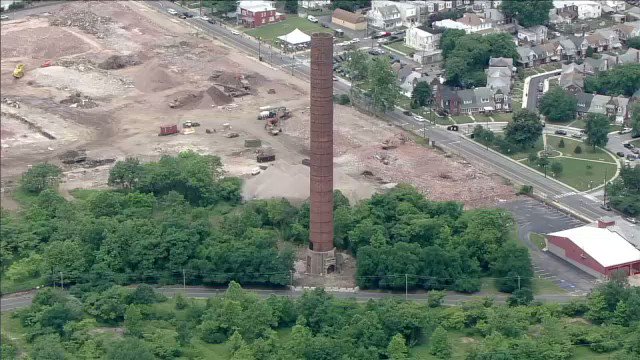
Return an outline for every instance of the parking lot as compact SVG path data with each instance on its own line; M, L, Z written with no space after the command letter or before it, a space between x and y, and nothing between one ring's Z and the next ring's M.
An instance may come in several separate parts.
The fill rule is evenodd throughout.
M568 229L584 225L584 223L573 218L552 207L544 205L530 198L523 197L513 201L501 204L501 207L511 211L517 223L519 231L518 235L521 241L529 248L536 278L549 279L573 295L585 295L594 287L598 280L554 255L548 252L540 250L529 238L530 233L545 234Z

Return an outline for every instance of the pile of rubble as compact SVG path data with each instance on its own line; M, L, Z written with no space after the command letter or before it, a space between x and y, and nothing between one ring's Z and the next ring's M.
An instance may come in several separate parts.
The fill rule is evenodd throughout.
M100 16L90 11L75 11L61 14L59 16L50 18L49 23L52 26L56 26L77 27L86 33L94 35L98 38L105 38L108 34L109 31L107 25L112 24L113 20L109 17Z
M61 104L69 104L69 107L78 108L88 109L98 107L98 103L96 103L90 96L86 96L79 92L75 92L67 98L60 101Z
M20 102L14 99L6 98L2 98L2 103L3 103L11 107L18 108L20 108Z
M80 149L76 150L70 150L63 153L59 157L63 164L70 165L79 165L85 168L92 168L100 166L109 164L115 162L115 159L111 158L101 159L94 159L87 157L85 149Z
M141 62L136 56L132 55L112 55L104 61L98 65L99 68L105 70L112 70L121 69L126 67L140 64Z

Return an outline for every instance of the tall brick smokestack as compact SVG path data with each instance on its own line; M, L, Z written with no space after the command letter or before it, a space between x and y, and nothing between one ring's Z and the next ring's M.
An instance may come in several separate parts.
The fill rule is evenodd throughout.
M334 230L333 225L333 61L333 35L326 33L314 33L311 37L311 67L310 78L311 82L310 103L310 193L311 202L310 209L310 240L309 253L307 257L307 271L313 274L322 274L335 271L335 251L333 243Z

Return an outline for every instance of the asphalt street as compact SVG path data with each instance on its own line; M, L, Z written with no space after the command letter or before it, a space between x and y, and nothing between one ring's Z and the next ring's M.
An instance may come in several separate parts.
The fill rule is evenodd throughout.
M332 295L339 298L354 298L360 302L388 298L406 299L412 301L427 301L429 294L425 292L415 293L398 293L367 291L360 291L358 292L331 292ZM162 287L157 289L160 293L171 297L177 293L181 293L188 297L204 299L223 294L225 289L188 286L184 288L180 287ZM27 307L31 304L35 291L31 291L24 293L2 297L0 301L0 308L1 312L8 312ZM288 296L294 298L300 297L305 292L286 289L254 289L246 288L246 290L253 292L264 298L274 295L279 296ZM466 295L453 293L446 295L443 301L443 305L452 306L460 305L463 302L481 298L483 296L475 295ZM580 297L568 295L539 295L534 298L540 302L560 303L565 303ZM507 295L492 295L496 303L504 303Z
M537 111L537 105L538 101L537 97L539 85L544 83L544 80L550 77L557 76L557 74L548 74L544 75L538 76L531 78L528 89L526 91L528 92L527 105L527 109L531 111Z

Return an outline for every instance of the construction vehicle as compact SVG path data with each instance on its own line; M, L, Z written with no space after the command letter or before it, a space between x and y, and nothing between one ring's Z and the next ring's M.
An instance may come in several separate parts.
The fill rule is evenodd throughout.
M157 135L161 136L164 136L176 134L179 132L176 124L171 124L173 125L165 125L160 127L160 133Z
M183 128L199 127L200 125L200 123L192 121L186 121L182 123Z
M23 77L24 75L25 64L18 64L14 70L12 75L13 75L14 78L19 79Z
M275 159L275 154L273 153L273 149L269 147L263 147L265 148L261 148L256 151L257 155L256 159L258 163L269 162L274 161Z
M273 108L265 109L261 108L261 112L259 114L257 119L259 120L276 119L285 119L290 117L291 116L291 112L285 107L277 107Z
M282 129L280 125L280 120L276 118L272 119L270 119L266 121L265 125L265 129L270 135L275 136L282 132Z

